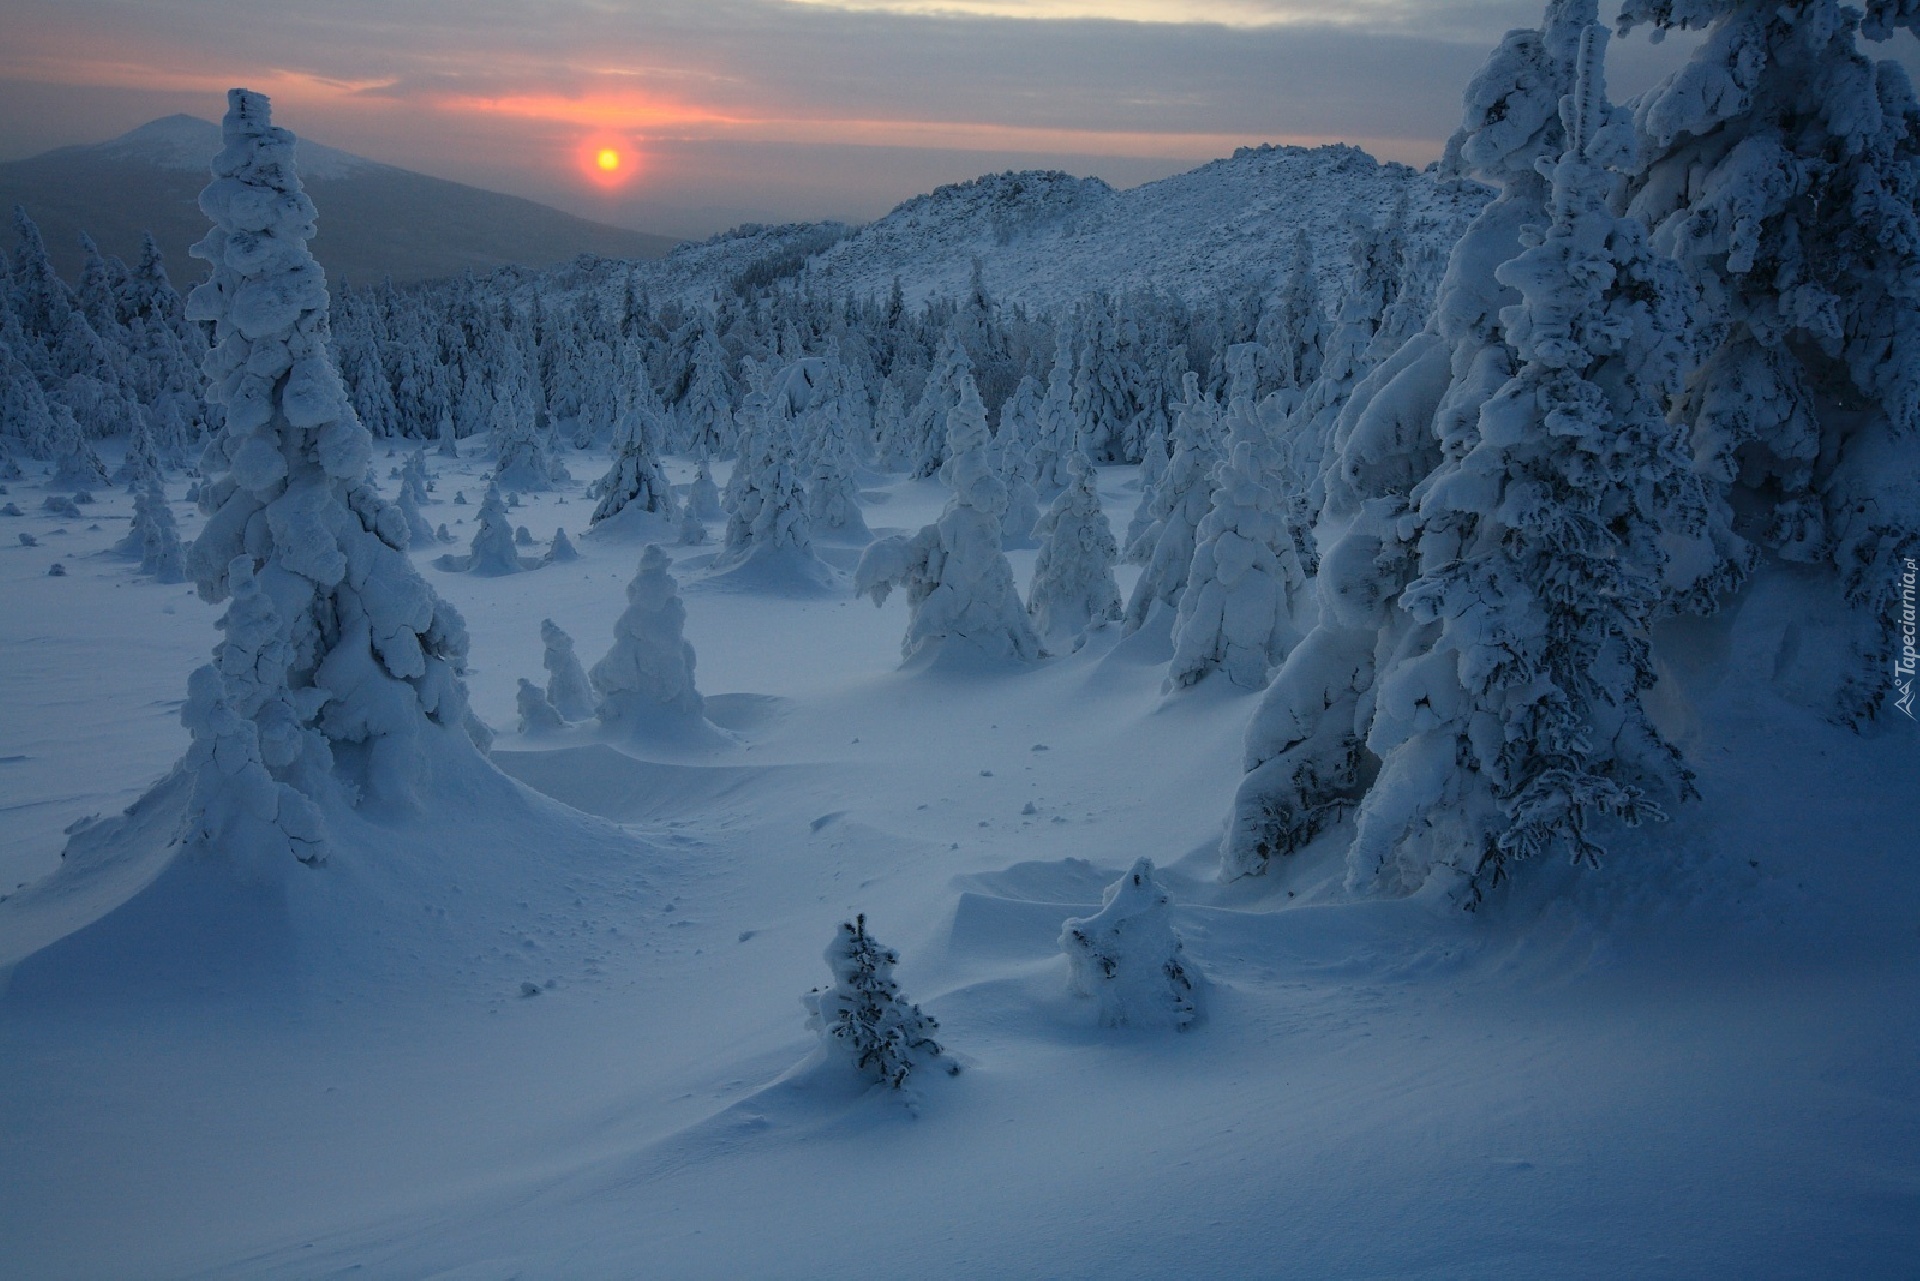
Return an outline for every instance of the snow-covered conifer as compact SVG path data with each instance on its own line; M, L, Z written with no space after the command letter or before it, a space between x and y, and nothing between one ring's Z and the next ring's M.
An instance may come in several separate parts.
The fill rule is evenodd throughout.
M1839 690L1814 694L1838 720L1858 722L1880 715L1895 689L1883 663L1887 635L1897 628L1893 582L1901 562L1920 551L1920 222L1920 112L1906 70L1892 59L1873 63L1857 47L1857 35L1885 41L1900 27L1920 33L1920 9L1906 0L1873 0L1855 7L1828 0L1781 6L1754 0L1628 0L1617 19L1622 33L1639 26L1703 31L1688 63L1635 102L1637 142L1626 194L1629 212L1651 228L1654 249L1677 257L1704 294L1703 331L1712 344L1676 407L1712 485L1719 557L1687 590L1689 607L1706 608L1745 574L1754 544L1771 557L1815 567L1828 600L1805 608L1831 613L1850 649L1813 658Z
M1198 973L1184 953L1183 943L1170 921L1171 896L1155 879L1152 861L1142 858L1119 880L1104 889L1102 909L1093 916L1065 920L1058 943L1069 959L1073 991L1098 1003L1100 1021L1104 1026L1170 1027L1184 1032L1198 1019Z
M1080 647L1088 630L1121 617L1122 605L1113 569L1117 549L1111 527L1100 505L1095 468L1076 452L1069 461L1070 482L1038 522L1037 532L1041 540L1027 606L1041 640L1056 653Z
M930 477L940 470L946 458L949 434L948 421L966 393L965 388L974 386L971 359L956 330L950 327L943 337L921 395L904 427L911 452L909 474L916 478Z
M548 674L545 696L566 720L587 720L595 715L596 698L590 681L577 656L573 638L550 619L543 619L540 629L543 646L543 665Z
M136 493L145 488L149 481L159 479L162 474L162 467L152 436L144 424L136 425L129 437L126 454L121 466L114 473L114 480L124 485L128 493Z
M1480 409L1518 369L1519 359L1501 332L1501 310L1519 301L1518 292L1496 280L1495 269L1521 252L1523 228L1547 222L1547 182L1535 165L1549 163L1565 149L1559 102L1574 87L1578 41L1594 18L1595 0L1550 0L1543 28L1511 31L1466 88L1464 123L1448 144L1445 168L1498 186L1501 194L1477 216L1454 247L1429 325L1371 371L1338 414L1329 447L1305 433L1296 434L1295 468L1325 467L1317 484L1324 495L1315 534L1321 553L1315 584L1317 621L1275 674L1248 728L1240 783L1223 845L1224 874L1251 875L1304 847L1354 808L1378 764L1366 743L1377 701L1376 664L1406 644L1412 621L1397 608L1401 591L1415 575L1411 492L1443 458L1466 455L1477 438Z
M184 718L196 737L186 765L195 775L195 838L220 851L263 841L303 861L317 856L322 838L315 799L329 791L336 746L352 746L357 787L335 793L411 804L429 751L472 751L470 719L460 675L466 651L465 625L416 574L406 554L404 519L381 501L368 480L371 441L349 406L328 352L328 301L323 274L306 249L315 214L296 177L293 135L271 125L265 97L238 89L230 92L222 143L200 205L215 226L192 251L212 268L189 302L189 318L214 324L216 345L208 359L209 399L224 408L223 432L208 450L200 504L210 515L188 559L203 598L232 597L214 667L195 674Z
M564 527L557 527L543 558L544 564L558 564L579 560L579 553L568 537Z
M896 535L876 541L864 553L855 573L856 595L870 595L879 606L896 585L906 589L911 613L901 649L908 659L935 644L951 640L993 656L1031 660L1040 657L1041 647L1015 589L1012 571L1001 546L1000 517L1006 506L1006 491L986 462L988 438L985 411L970 378L962 382L963 399L948 417L949 441L943 475L955 492L938 521L910 537Z
M636 575L627 588L628 608L616 622L614 645L588 674L597 698L595 714L607 728L628 732L677 731L696 726L705 728L704 700L695 686L695 652L684 636L685 611L665 553L656 545L648 544Z
M571 479L566 468L553 453L549 420L546 411L536 409L528 412L525 406L532 403L531 391L520 395L503 398L498 405L494 422L494 439L497 456L494 483L510 494L549 490Z
M479 509L475 531L464 563L460 568L465 572L486 576L496 576L518 572L523 569L516 547L514 532L498 485L490 483Z
M724 519L727 513L722 505L720 491L713 478L708 458L703 455L699 460L695 476L689 486L686 508L689 513L698 520L709 521Z
M902 996L892 971L899 961L898 953L875 940L867 931L863 913L852 922L843 922L823 956L833 976L832 986L814 991L801 998L808 1013L807 1028L818 1033L827 1052L876 1084L899 1089L920 1069L937 1066L951 1076L959 1071L932 1037L939 1024Z
M677 503L658 461L659 440L662 434L659 417L645 402L645 398L623 390L616 427L614 454L610 469L588 491L599 500L589 524L596 526L624 512L656 514L666 522L677 518Z
M161 583L177 583L185 580L185 554L170 507L155 475L135 494L133 520L128 534L116 547L124 555L139 557L141 572L152 575Z
M1184 378L1185 398L1177 410L1172 456L1154 499L1152 522L1127 550L1128 560L1145 565L1126 607L1125 630L1133 633L1145 623L1157 605L1176 612L1186 587L1199 527L1211 507L1214 470L1218 457L1213 440L1216 429L1215 405L1200 389L1198 375L1189 371Z
M1446 460L1414 491L1420 530L1417 578L1402 592L1401 607L1420 631L1380 666L1368 748L1382 764L1359 807L1347 878L1354 887L1415 888L1436 865L1454 866L1478 889L1500 881L1514 862L1552 850L1595 864L1602 851L1591 829L1605 815L1631 823L1660 813L1656 798L1685 796L1691 777L1648 719L1639 696L1655 682L1647 632L1662 598L1667 542L1703 532L1707 510L1682 433L1665 421L1665 400L1680 389L1688 352L1690 294L1677 263L1650 250L1642 225L1609 210L1615 177L1605 166L1631 152L1629 122L1606 103L1601 72L1606 30L1596 24L1584 32L1575 91L1560 102L1567 149L1552 171L1551 223L1496 274L1522 298L1501 317L1522 366L1480 409L1477 438L1464 457Z
M542 688L526 678L519 678L516 696L516 709L519 719L519 733L532 735L550 732L564 728L565 722Z
M1167 678L1170 688L1194 684L1216 669L1244 689L1263 689L1271 670L1300 638L1296 618L1307 581L1287 517L1283 487L1300 483L1282 471L1247 398L1240 395L1229 409L1235 424L1227 458L1215 469L1211 507L1196 530L1194 553L1172 631L1174 651Z
M421 512L415 489L403 483L396 506L407 524L410 547L418 548L430 545L435 541L434 529Z
M732 450L735 435L733 415L736 391L732 371L734 363L712 328L702 330L693 354L693 375L687 391L677 407L682 439L689 453L703 456L723 456Z

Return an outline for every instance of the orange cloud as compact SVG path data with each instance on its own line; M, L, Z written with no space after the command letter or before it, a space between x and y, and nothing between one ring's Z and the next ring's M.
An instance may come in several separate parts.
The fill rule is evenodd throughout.
M455 113L476 113L677 139L720 138L749 141L951 150L1181 158L1223 154L1250 142L1275 140L1273 134L1102 130L1066 127L1015 125L974 121L802 117L786 118L737 114L655 97L624 93L578 97L546 94L521 94L490 97L450 96L434 99L436 107ZM1303 136L1284 140L1309 145L1330 139Z

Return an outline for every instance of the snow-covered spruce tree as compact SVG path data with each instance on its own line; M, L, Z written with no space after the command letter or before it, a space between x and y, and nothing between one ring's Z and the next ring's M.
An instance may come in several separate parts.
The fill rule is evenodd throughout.
M695 476L689 485L686 508L695 519L703 521L713 521L725 518L726 513L721 501L720 491L713 478L708 457L702 456L699 460Z
M185 555L174 518L158 479L155 475L140 489L135 492L134 513L129 533L116 547L122 554L139 558L141 572L152 575L161 583L177 583L185 580Z
M1780 5L1750 0L1626 0L1619 28L1705 29L1689 63L1635 102L1638 143L1628 187L1629 211L1652 229L1653 247L1678 258L1702 291L1711 347L1677 409L1713 484L1721 561L1693 585L1697 599L1723 594L1748 568L1741 537L1781 560L1817 567L1839 591L1830 608L1843 618L1851 651L1821 656L1823 664L1844 674L1824 712L1856 725L1882 714L1893 686L1885 667L1886 636L1896 633L1897 567L1920 552L1920 113L1906 72L1892 60L1873 63L1856 47L1857 34L1884 41L1900 27L1920 34L1920 8L1906 0L1871 0L1855 9L1830 0Z
M1068 483L1067 460L1076 449L1078 424L1073 411L1074 331L1070 323L1063 322L1056 335L1056 352L1045 394L1040 400L1035 420L1035 440L1030 453L1033 483L1041 495L1055 494Z
M1155 880L1152 861L1142 858L1119 880L1104 889L1102 909L1093 916L1065 920L1058 943L1070 962L1072 989L1079 995L1095 999L1103 1026L1169 1027L1185 1032L1198 1018L1198 973L1185 958L1183 944L1170 922L1171 895Z
M587 675L578 659L573 638L550 619L543 619L540 630L543 646L543 665L548 674L544 694L561 716L568 720L587 720L595 715L596 698Z
M723 546L712 566L719 573L751 565L783 565L786 571L798 571L802 577L824 582L830 573L814 552L807 512L807 495L795 463L791 436L785 421L771 411L764 395L756 391L748 394L741 415L749 420L740 440L739 454L727 490L729 511Z
M129 436L127 451L121 466L114 471L113 479L126 487L127 492L136 494L150 482L162 478L163 469L151 434L145 424L136 424Z
M1090 629L1122 617L1122 605L1113 571L1117 548L1111 527L1100 505L1095 468L1077 453L1070 458L1070 484L1039 519L1037 533L1041 540L1027 606L1036 630L1048 650L1058 653L1079 649Z
M1301 849L1352 810L1379 766L1366 743L1377 700L1376 668L1407 644L1411 621L1397 608L1401 591L1414 576L1411 492L1444 457L1462 458L1477 440L1480 409L1518 369L1519 361L1500 328L1501 309L1519 302L1518 292L1496 280L1495 269L1523 251L1522 229L1547 223L1547 182L1535 165L1552 162L1566 148L1558 102L1573 89L1580 36L1594 19L1595 0L1550 0L1543 28L1510 31L1466 88L1464 124L1448 143L1444 169L1496 185L1501 194L1476 216L1452 252L1429 325L1369 373L1340 411L1320 488L1325 494L1314 535L1322 553L1315 581L1317 621L1275 674L1247 730L1244 767L1222 848L1224 876L1250 875ZM1321 465L1319 442L1296 439L1311 447L1294 455L1297 464Z
M827 447L816 452L806 487L806 513L811 528L833 538L857 543L867 541L871 536L858 502L858 489L852 477L850 464L845 453Z
M496 576L519 572L524 568L517 552L513 529L498 484L490 483L480 505L468 554L461 563L447 566L464 572L485 576Z
M429 546L437 542L432 526L422 513L413 488L403 483L396 506L407 525L410 547L417 548Z
M904 428L911 453L909 473L914 478L930 477L940 470L946 458L949 433L948 420L964 396L963 385L973 387L972 362L955 329L949 328L943 337L921 395Z
M1257 422L1251 422L1252 406L1243 399L1235 402L1251 430L1233 432L1229 455L1215 470L1211 508L1197 529L1187 585L1181 595L1172 632L1174 651L1166 681L1169 689L1194 685L1216 669L1241 688L1259 690L1301 635L1296 619L1307 584L1286 514L1282 488L1300 483L1282 472Z
M960 1071L933 1038L938 1022L902 997L892 969L899 963L899 954L871 937L861 913L853 922L843 922L823 956L833 976L833 986L808 993L802 1000L808 1013L807 1028L818 1033L828 1054L875 1083L899 1090L916 1071L937 1066L950 1076Z
M293 135L271 125L265 97L234 89L223 126L223 144L200 204L215 226L193 250L212 270L189 300L189 318L214 325L215 346L207 361L209 400L224 409L224 427L201 464L212 470L199 499L210 515L187 560L202 597L215 602L232 595L214 665L195 672L183 718L195 737L184 767L195 776L191 840L237 858L319 858L325 844L316 800L365 796L410 805L435 753L474 751L461 672L467 647L464 625L415 572L405 552L405 522L379 498L368 477L371 440L351 412L328 353L328 301L323 274L306 249L315 216L295 173Z
M657 545L648 544L636 575L627 588L628 608L616 622L614 645L588 674L598 698L594 713L608 729L630 733L676 731L695 726L705 727L704 702L695 685L695 652L683 636L685 613L666 555Z
M1665 421L1665 399L1679 390L1688 352L1690 298L1678 265L1649 248L1642 225L1608 208L1616 177L1605 166L1631 153L1629 122L1607 105L1601 74L1607 31L1596 24L1583 34L1576 91L1561 101L1568 148L1553 170L1550 225L1533 245L1497 273L1522 299L1501 316L1522 367L1481 409L1477 441L1462 458L1446 460L1417 490L1420 576L1402 593L1401 606L1420 630L1380 671L1369 749L1382 765L1358 811L1347 879L1355 887L1415 888L1438 866L1455 866L1478 890L1501 881L1513 863L1554 849L1593 864L1602 852L1590 829L1604 816L1630 823L1662 815L1655 798L1688 795L1691 775L1647 719L1639 695L1655 683L1646 632L1662 599L1667 536L1695 536L1706 524L1705 505L1682 432Z
M653 513L669 523L677 519L677 502L657 460L662 427L658 418L637 394L623 390L619 415L616 423L614 455L608 471L588 491L599 500L590 520L592 527L627 511Z
M52 427L47 448L53 469L47 483L49 488L68 490L94 490L108 485L108 472L81 425L65 403L51 399L48 404Z
M992 473L986 458L988 438L985 411L970 378L963 380L961 402L948 417L949 444L942 474L954 493L938 521L910 537L894 535L869 545L855 571L855 593L872 597L879 606L895 586L906 588L911 616L901 647L909 660L931 646L951 640L994 657L1034 660L1041 656L1041 646L1015 588L1011 567L1001 547L1000 517L1006 505L1006 489Z
M515 493L547 491L571 479L568 471L553 453L549 418L544 410L525 408L534 401L530 392L503 397L497 404L494 419L494 441L498 454L493 482L506 491Z
M1261 314L1256 334L1262 350L1261 389L1264 394L1276 391L1291 393L1295 402L1319 375L1322 347L1327 337L1328 322L1322 310L1310 245L1304 227L1296 231L1284 280Z
M544 689L525 678L519 678L516 694L516 705L519 732L523 734L535 734L548 733L564 728L565 721L554 707Z
M580 556L563 527L557 527L548 548L542 559L542 563L548 565L566 563L578 560Z
M732 374L734 363L711 326L702 330L693 354L693 374L686 392L677 407L681 437L689 453L704 457L723 457L733 451L735 434L733 417L736 389Z
M1184 380L1185 399L1177 409L1173 453L1154 499L1152 522L1128 549L1127 559L1145 565L1126 607L1125 629L1129 634L1143 626L1157 605L1176 612L1187 584L1199 527L1211 508L1214 471L1219 458L1214 440L1217 424L1214 403L1200 390L1198 375L1189 371Z

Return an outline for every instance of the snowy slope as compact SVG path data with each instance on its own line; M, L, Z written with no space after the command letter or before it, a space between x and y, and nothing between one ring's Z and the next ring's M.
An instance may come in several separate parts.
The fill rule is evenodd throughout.
M905 605L756 593L702 578L713 549L672 549L710 714L735 740L711 751L633 753L580 730L498 741L495 762L580 812L522 793L514 813L449 813L436 829L383 820L343 829L343 856L278 901L177 883L147 903L180 913L161 924L117 914L13 972L0 1002L0 1272L33 1277L529 1276L814 1277L867 1269L957 1276L1900 1277L1913 1259L1920 1149L1919 868L1909 856L1920 753L1911 731L1861 740L1788 707L1743 673L1791 647L1793 584L1765 583L1724 615L1673 634L1661 711L1700 772L1703 797L1669 824L1620 839L1598 873L1544 866L1472 915L1440 899L1351 901L1331 849L1270 878L1219 886L1212 872L1252 699L1218 680L1165 699L1165 635L1098 632L1080 653L1027 668L898 665ZM9 596L40 583L7 648L46 657L0 669L7 765L74 780L55 818L110 807L168 755L163 711L212 636L209 607L142 584L104 555L125 504L115 495L90 523L55 537L39 515L7 521L45 536L0 560ZM608 644L638 548L578 534L588 507L576 485L513 512L540 539L567 525L581 560L493 579L422 570L471 622L476 709L509 732L517 677L540 675L539 619L554 617L591 662ZM1068 987L1059 927L1143 854L1163 867L1190 958L1207 977L1205 1022L1188 1034L1103 1029ZM819 952L854 910L904 956L899 976L965 1071L923 1082L916 1111L820 1069L797 997L828 978ZM145 614L166 600L162 647L88 694L61 651L113 612ZM946 501L939 483L894 481L865 495L875 532L916 529ZM486 462L430 460L439 488L427 515L466 536ZM1108 516L1123 522L1135 498L1131 468L1101 473ZM68 717L149 706L79 732L34 730ZM18 937L33 891L0 904L0 939ZM194 932L209 900L251 929ZM44 579L53 544L72 572ZM1033 552L1011 553L1023 586Z
M1431 173L1377 161L1359 148L1342 146L1247 148L1181 175L1118 192L1099 180L1041 171L989 175L911 199L875 222L854 230L835 223L745 227L675 251L634 273L658 303L672 296L698 302L729 291L742 279L765 281L799 275L830 295L884 296L898 279L909 305L965 292L977 261L990 292L1001 301L1042 311L1094 292L1164 291L1194 303L1248 286L1266 287L1285 263L1298 228L1307 231L1326 306L1332 307L1347 275L1349 246L1356 218L1380 224L1403 193L1408 197L1412 240L1445 250L1491 194L1476 183L1436 180ZM627 266L567 264L522 283L543 292L625 286Z

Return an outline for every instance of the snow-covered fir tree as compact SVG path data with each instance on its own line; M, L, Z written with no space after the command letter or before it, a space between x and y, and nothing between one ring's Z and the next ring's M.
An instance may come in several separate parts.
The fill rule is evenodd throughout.
M596 697L595 714L605 728L626 734L682 736L689 730L711 730L704 718L704 700L695 686L695 651L684 638L685 611L667 557L657 545L647 545L637 573L626 589L628 608L615 623L613 647L588 673Z
M518 554L513 527L507 515L507 508L498 484L490 483L479 508L475 531L467 554L460 564L447 566L464 572L485 576L497 576L519 572L524 568Z
M699 521L714 521L726 518L726 512L722 504L720 491L713 478L708 457L702 456L698 462L695 476L689 484L686 507L689 514Z
M547 673L544 696L564 719L574 721L590 720L595 714L596 698L592 685L578 658L572 637L550 619L543 619L540 628L543 650L543 665Z
M1496 279L1496 269L1523 251L1522 230L1547 223L1547 181L1535 166L1553 163L1566 148L1558 104L1574 88L1579 40L1594 18L1595 0L1550 0L1543 28L1510 31L1466 89L1464 123L1448 144L1445 167L1499 187L1500 196L1479 213L1453 248L1430 324L1370 372L1338 414L1320 487L1324 496L1315 533L1321 555L1314 586L1318 619L1275 674L1246 733L1244 769L1223 844L1223 872L1230 877L1255 873L1299 850L1352 811L1379 763L1366 744L1375 707L1377 667L1408 644L1412 621L1398 609L1400 593L1415 575L1411 492L1444 458L1462 458L1476 443L1480 409L1519 369L1519 359L1501 331L1501 310L1519 302L1518 292ZM1296 435L1296 460L1319 466L1320 442Z
M141 572L163 583L177 583L185 580L185 555L174 518L157 476L150 476L145 484L135 492L134 514L129 532L116 547L120 553L139 559Z
M565 721L554 707L544 689L525 678L519 678L516 695L516 708L519 732L528 735L548 733L564 728Z
M1172 630L1174 649L1167 680L1170 689L1195 684L1216 669L1243 689L1263 689L1270 672L1300 638L1298 616L1307 581L1287 517L1283 488L1300 484L1282 471L1248 400L1240 396L1229 409L1237 424L1229 440L1229 455L1215 468L1210 509L1195 531L1195 548Z
M971 359L957 331L950 328L943 337L920 397L904 426L909 452L909 474L916 478L930 477L939 471L947 456L950 418L970 389L977 399Z
M1184 1032L1198 1020L1199 977L1170 921L1171 896L1155 878L1153 862L1143 857L1103 892L1101 910L1093 916L1064 921L1058 943L1070 962L1071 987L1076 994L1096 1000L1102 1026L1169 1027Z
M645 395L623 391L615 433L614 457L608 470L588 491L599 500L589 522L593 527L624 513L652 513L668 523L677 519L677 503L657 457L663 430L659 413L647 404Z
M850 922L843 922L823 956L833 976L832 986L808 993L802 1000L808 1014L807 1027L818 1034L827 1053L874 1083L899 1090L919 1070L937 1067L951 1076L959 1071L933 1036L939 1024L902 996L892 971L899 961L898 953L875 940L867 931L863 913Z
M1039 637L1055 653L1079 649L1090 630L1122 617L1122 604L1113 570L1117 549L1111 527L1101 507L1095 469L1082 455L1074 454L1069 465L1071 481L1038 522L1039 547L1027 607Z
M1144 625L1157 606L1174 613L1186 588L1199 528L1211 507L1214 471L1219 457L1214 443L1217 421L1214 403L1200 390L1198 375L1189 371L1184 380L1185 398L1177 410L1172 456L1154 498L1151 523L1127 550L1127 560L1145 565L1125 608L1125 630L1131 633Z
M1880 716L1892 695L1884 638L1897 629L1895 577L1902 562L1920 550L1920 253L1920 114L1906 70L1891 59L1874 63L1858 49L1857 36L1884 41L1900 28L1920 32L1920 9L1905 0L1873 0L1854 8L1829 0L1782 6L1751 0L1627 0L1617 20L1623 33L1642 26L1703 32L1689 62L1635 102L1637 140L1627 192L1630 212L1651 228L1654 249L1677 257L1702 291L1710 348L1677 407L1714 486L1718 562L1694 567L1687 606L1704 609L1742 578L1755 545L1772 559L1818 567L1829 596L1806 607L1845 629L1841 650L1812 660L1829 674L1823 710L1845 722Z
M906 589L910 613L901 652L910 659L933 646L956 643L995 657L1031 660L1041 657L1041 646L1018 595L1001 542L1000 519L1006 504L1006 491L987 463L988 436L985 411L970 378L962 382L963 399L948 417L947 461L941 471L954 494L938 520L911 537L893 535L870 544L855 571L855 592L882 604L895 586Z
M1400 596L1415 642L1381 665L1369 745L1381 768L1358 808L1348 882L1403 891L1420 885L1435 866L1455 866L1477 890L1500 881L1514 862L1552 850L1595 864L1602 852L1593 830L1603 817L1636 822L1690 791L1690 775L1641 707L1641 693L1655 683L1647 631L1662 600L1667 543L1703 532L1707 510L1681 430L1667 424L1664 410L1687 368L1690 298L1678 265L1649 249L1642 225L1608 208L1617 181L1606 165L1631 154L1631 127L1606 102L1601 71L1606 31L1596 23L1583 34L1576 89L1560 103L1567 149L1552 171L1549 226L1496 275L1521 296L1501 317L1521 367L1481 408L1474 446L1460 459L1446 459L1416 490L1419 575Z
M265 97L236 89L229 94L221 151L200 202L215 226L193 250L212 270L189 301L189 317L214 324L216 344L208 362L209 397L225 409L223 430L204 462L218 467L202 486L201 505L210 514L188 560L204 598L231 599L214 665L194 673L183 718L195 738L184 767L195 780L188 841L243 862L314 861L325 851L318 799L367 797L412 804L428 763L441 753L474 751L461 672L467 647L464 624L417 575L405 553L405 523L368 482L371 440L353 415L328 352L328 300L323 275L306 250L316 216L296 177L293 135L272 125Z

